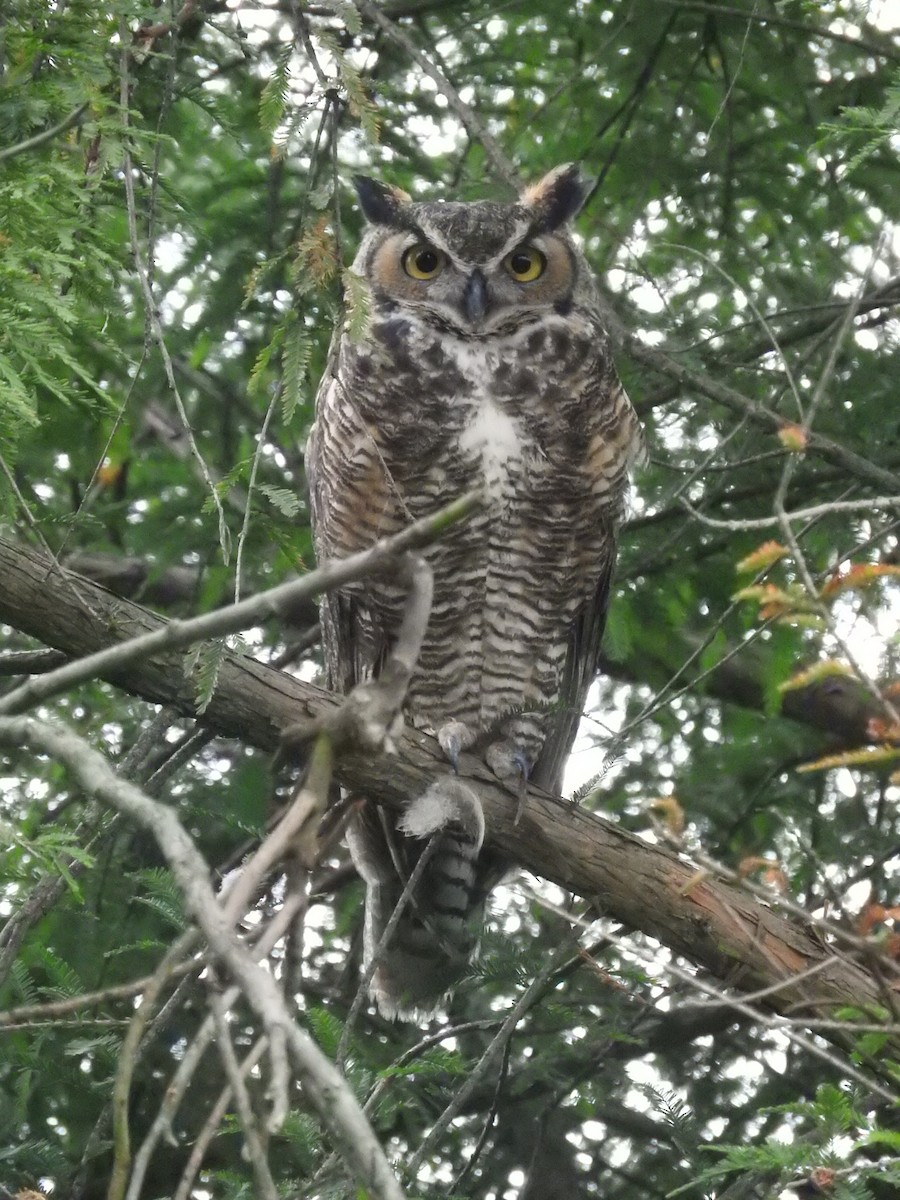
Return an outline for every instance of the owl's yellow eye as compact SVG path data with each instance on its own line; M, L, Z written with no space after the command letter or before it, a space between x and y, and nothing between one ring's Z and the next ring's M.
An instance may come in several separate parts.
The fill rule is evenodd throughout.
M536 247L524 245L517 248L508 255L504 261L504 266L513 279L519 282L530 282L540 277L544 272L546 265L546 258Z
M440 250L426 243L417 243L405 251L402 258L402 265L407 274L416 280L429 280L437 276L445 264L445 256Z

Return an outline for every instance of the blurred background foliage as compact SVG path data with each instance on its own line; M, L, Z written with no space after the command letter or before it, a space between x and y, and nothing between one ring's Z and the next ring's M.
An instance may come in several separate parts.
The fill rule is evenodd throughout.
M637 831L683 819L688 840L734 869L756 857L772 860L797 903L848 923L867 904L897 902L898 799L888 759L876 771L853 764L866 745L895 745L898 733L866 684L833 668L803 688L781 687L813 663L857 664L887 690L896 677L898 584L889 571L822 597L822 586L853 564L897 565L897 508L868 502L899 493L898 366L897 104L900 17L896 5L847 0L604 0L215 2L9 0L0 16L0 529L173 616L202 611L308 570L312 562L302 453L317 387L361 226L349 177L362 170L422 196L512 196L512 176L531 181L562 161L578 160L597 183L577 226L607 298L619 369L646 426L651 459L637 478L605 649L606 666L572 761L571 788ZM475 1092L431 1158L432 1194L524 1199L667 1196L721 1160L703 1151L718 1142L746 1148L692 1195L779 1196L816 1166L853 1164L831 1193L884 1200L900 1187L866 1149L847 1150L879 1117L841 1072L726 1008L684 1010L692 989L661 948L635 934L627 952L599 937L591 965L556 975L516 1032L502 1075ZM152 841L89 806L51 762L0 765L3 1009L109 988L151 973L184 924L179 899ZM109 1164L108 1100L129 1002L0 1030L0 1182L10 1190L52 1180L58 1196L103 1196ZM498 1022L568 928L515 882L498 890L480 964L450 1006L450 1023L484 1022L392 1068L420 1031L367 1016L354 1029L351 1076L362 1097L381 1079L373 1122L401 1162L473 1066ZM57 700L50 709L179 811L215 872L235 864L270 817L270 774L264 758L239 740L202 742L165 774L187 726L108 686L94 683ZM361 906L360 884L340 869L310 911L299 1013L326 1049L355 992ZM197 984L147 1041L133 1089L132 1138L138 1144L204 1008ZM354 1195L297 1098L297 1114L269 1148L285 1196ZM222 1078L210 1063L154 1160L144 1195L169 1197ZM236 1125L212 1140L196 1195L249 1195ZM296 631L271 625L249 635L250 650L270 662L295 643L290 669L315 677L320 653L303 612ZM736 566L769 538L785 543L777 509L815 509L762 580L781 591L733 599L759 575ZM843 752L849 766L799 774L798 765ZM6 650L34 648L8 629Z

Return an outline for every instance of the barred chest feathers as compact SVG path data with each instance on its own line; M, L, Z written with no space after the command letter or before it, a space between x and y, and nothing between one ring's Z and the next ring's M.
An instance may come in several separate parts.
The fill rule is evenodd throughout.
M519 495L556 493L558 500L589 500L593 487L584 462L591 436L599 436L604 413L600 385L604 372L604 347L597 339L595 324L572 313L564 320L555 314L491 339L462 339L411 317L397 318L392 314L374 322L367 345L352 348L342 361L340 375L349 394L355 396L367 428L375 437L386 468L403 494L410 489L411 513L420 516L422 478L435 473L447 488L447 495L483 485L487 504L498 515Z

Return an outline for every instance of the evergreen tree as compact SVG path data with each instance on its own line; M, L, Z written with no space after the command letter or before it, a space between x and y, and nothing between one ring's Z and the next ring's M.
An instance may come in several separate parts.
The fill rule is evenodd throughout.
M52 1189L56 1197L476 1197L492 1200L656 1196L898 1198L899 686L896 681L900 498L898 379L898 23L891 5L851 0L577 0L419 0L150 4L11 0L0 17L0 816L0 1195ZM602 286L619 370L646 427L651 459L635 480L599 680L568 772L570 801L532 795L517 826L514 796L480 780L490 837L525 868L496 891L479 959L443 1013L425 1027L384 1021L358 1001L362 891L340 838L341 803L318 825L329 792L402 804L440 761L426 738L404 737L393 756L373 756L332 736L338 703L314 685L321 662L303 458L315 391L338 314L364 328L366 292L347 267L361 228L349 177L360 170L421 196L500 197L568 160L597 180L577 227ZM274 756L291 725L299 754Z

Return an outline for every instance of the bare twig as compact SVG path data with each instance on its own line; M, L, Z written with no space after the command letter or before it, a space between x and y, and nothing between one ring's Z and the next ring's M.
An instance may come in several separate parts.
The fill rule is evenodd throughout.
M220 995L213 993L209 997L216 1028L216 1043L229 1085L235 1099L244 1134L245 1144L256 1184L255 1193L263 1200L278 1200L279 1195L269 1167L266 1154L246 1087L243 1070L238 1062L227 1021L227 1015Z
M250 522L253 506L252 501L254 494L257 476L265 445L270 423L276 410L280 395L280 388L276 388L273 392L266 410L262 424L256 439L256 447L253 455L247 489L247 494L242 523L237 542L235 564L234 603L240 602L243 565L243 556L249 532Z
M297 790L278 824L260 845L253 857L245 864L235 882L225 890L222 900L224 913L233 922L237 922L247 910L261 882L275 864L305 848L304 843L314 842L319 822L324 814L331 775L332 755L330 740L324 735L317 738L312 750L305 780ZM305 865L311 865L312 854L300 853Z
M397 1057L391 1064L388 1070L371 1091L364 1105L364 1112L370 1113L384 1093L396 1079L399 1071L433 1046L471 1032L490 1029L497 1027L498 1019L486 1018L440 1028L436 1033L428 1035Z
M65 1016L83 1009L107 1004L120 999L129 999L146 991L155 976L150 975L127 983L59 1000L20 1006L0 1012L0 1031L38 1020ZM196 965L189 960L173 967L169 977L185 974Z
M141 1003L130 1023L119 1054L112 1100L113 1134L113 1161L108 1190L108 1200L120 1200L124 1195L131 1158L129 1122L129 1102L131 1082L141 1040L154 1011L158 997L196 938L195 932L191 930L182 935L169 950L152 976L143 994Z
M501 1058L489 1109L482 1123L482 1127L477 1141L463 1166L451 1185L451 1190L454 1194L460 1192L462 1183L473 1170L482 1154L496 1117L502 1092L507 1079L511 1049L511 1038L507 1038L502 1047Z
M763 330L770 346L779 360L792 395L797 406L799 416L803 419L803 405L799 388L789 361L783 349L778 336L755 299L750 288L744 287L719 263L710 255L702 251L677 243L662 242L660 245L699 260L703 265L704 273L714 272L720 276L743 298L755 320Z
M831 501L762 518L735 519L729 520L710 517L694 508L685 498L680 499L683 508L702 524L714 528L737 531L760 530L775 527L783 527L784 522L809 521L841 512L865 513L885 509L900 509L900 495L872 497L856 501Z
M407 1165L407 1172L412 1178L450 1124L468 1101L470 1096L503 1056L507 1044L519 1022L543 990L545 984L565 958L570 957L571 948L567 946L551 956L527 987L459 1091L435 1123L426 1138L411 1157Z
M210 1143L221 1123L233 1094L230 1083L223 1088L201 1129L195 1138L187 1161L176 1189L171 1200L189 1200L197 1173L200 1169ZM245 1077L257 1064L267 1049L267 1038L260 1037L245 1057L239 1068L241 1077Z
M123 128L123 178L125 187L127 221L135 267L145 304L145 316L158 348L168 383L193 454L207 486L218 516L219 541L224 560L228 562L230 537L222 504L206 463L195 440L177 382L173 363L166 344L165 335L158 313L149 274L141 252L137 223L134 183L134 168L130 147L129 108L129 71L131 51L124 19L120 23L122 46L120 61L120 106Z
M775 432L786 422L783 416L762 404L758 404L742 393L705 373L678 362L665 352L646 345L635 336L626 332L618 322L610 322L610 331L632 359L662 374L737 413L748 416L755 422ZM893 490L898 487L898 476L825 436L811 432L806 449L840 466L855 476Z
M839 42L865 51L877 57L882 57L892 61L900 61L900 55L886 36L883 43L877 43L867 38L860 38L831 26L821 25L784 16L766 6L763 10L759 11L698 0L662 0L662 3L674 6L685 11L692 11L713 16L732 17L741 21L756 22L763 25L794 30L814 39Z
M863 668L852 648L838 630L832 613L823 602L791 523L791 518L785 507L788 489L799 459L797 454L787 456L773 500L773 509L783 537L789 548L797 571L808 595L821 617L831 637L869 694L880 703L893 724L900 722L900 715L892 704L882 693L877 684ZM882 251L885 238L883 233L871 256L853 302L847 307L837 328L802 424L804 440L810 442L813 422L824 400L835 369L841 348L852 327L858 304L864 296L869 280Z
M214 1036L215 1028L213 1017L210 1013L202 1023L181 1058L166 1088L160 1108L135 1156L131 1180L126 1200L138 1200L152 1155L159 1140L169 1134L175 1116L204 1055ZM288 897L283 906L266 927L251 951L254 958L260 960L267 956L286 932L303 902L303 897ZM240 998L240 988L232 985L222 997L222 1009L227 1012ZM263 1035L261 1040L268 1049L268 1039Z
M392 537L383 539L367 550L344 559L327 563L303 578L282 584L236 604L185 621L173 620L158 631L125 641L69 664L21 686L0 700L0 714L14 714L80 683L161 650L178 648L206 638L218 637L249 627L263 619L284 613L300 601L378 572L409 549L424 546L441 536L448 526L468 516L479 502L479 493L470 493L430 516L421 519Z
M792 1043L825 1062L841 1076L848 1076L894 1105L899 1096L844 1059L840 1059L832 1052L798 1031L791 1023L778 1016L770 1014L745 1003L744 998L726 993L706 978L688 973L671 960L662 964L654 958L654 970L661 969L692 989L705 994L723 1005L784 1036ZM582 929L593 930L594 922L585 920L540 896L529 888L528 895L543 907ZM646 953L635 944L606 931L604 935L611 945L615 947L627 958L640 962ZM785 979L785 985L794 980Z
M27 717L0 719L0 744L28 748L32 753L48 754L64 765L85 792L124 815L154 836L183 894L187 908L200 927L212 951L238 983L269 1037L275 1117L282 1116L282 1093L287 1083L288 1059L294 1064L308 1098L325 1126L342 1148L343 1157L361 1185L381 1200L403 1200L404 1195L373 1132L345 1080L307 1034L290 1017L273 976L256 963L248 950L239 943L208 881L210 870L172 808L154 801L131 784L116 777L103 757L70 731Z
M429 840L409 877L380 938L365 972L361 978L347 1017L344 1024L335 1060L339 1066L343 1064L349 1047L350 1038L358 1015L366 998L369 986L381 959L390 944L397 926L438 844L440 833L435 833Z
M6 480L7 484L18 503L26 523L38 542L54 562L54 566L59 570L59 564L47 541L43 530L31 511L27 501L20 488L14 472L7 463L4 457L0 454L0 470Z
M399 579L408 587L400 629L390 655L376 678L364 680L353 688L326 728L337 745L350 745L393 752L395 739L402 729L402 708L410 680L418 659L430 615L433 586L433 572L423 557L407 553L397 564ZM284 736L287 745L292 741L294 731L286 729Z

